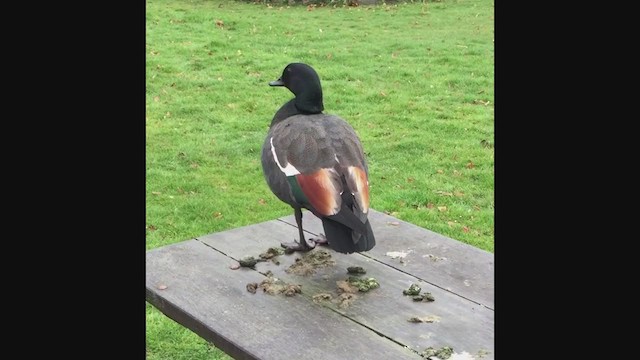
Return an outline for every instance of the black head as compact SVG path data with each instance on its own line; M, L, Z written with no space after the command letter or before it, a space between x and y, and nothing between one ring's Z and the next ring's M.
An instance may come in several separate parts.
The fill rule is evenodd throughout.
M316 71L311 67L303 63L289 63L285 68L280 78L269 83L270 86L283 86L290 90L296 97L295 102L296 107L303 113L319 113L324 110L321 84L320 79Z

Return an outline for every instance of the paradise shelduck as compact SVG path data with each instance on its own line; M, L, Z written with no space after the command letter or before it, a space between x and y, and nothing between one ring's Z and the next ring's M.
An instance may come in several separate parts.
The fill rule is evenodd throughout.
M324 114L323 97L319 76L313 68L303 63L292 63L286 66L280 78L269 83L270 86L284 86L296 96L278 110L272 120L262 150L261 160L265 178L271 190L279 199L293 207L300 238L298 242L281 244L288 252L312 250L317 244L328 243L329 247L340 253L366 252L375 246L375 238L368 217L370 203L369 192L368 169L361 143L352 126L336 115ZM322 221L325 234L313 239L305 240L302 224L302 208L308 209Z

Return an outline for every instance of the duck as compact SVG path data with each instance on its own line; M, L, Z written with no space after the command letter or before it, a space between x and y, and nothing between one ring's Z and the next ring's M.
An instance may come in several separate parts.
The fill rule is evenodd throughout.
M311 251L318 245L325 245L337 252L347 254L372 250L376 243L368 216L370 207L369 173L362 144L354 129L347 121L336 115L324 113L323 94L319 75L310 65L303 63L290 63L284 69L279 79L268 83L273 87L285 87L296 96L279 108L272 119L261 152L261 161L264 177L270 189L277 198L292 207L299 233L299 241L280 243L287 253ZM315 238L305 239L302 223L303 209L308 210L321 220L324 232Z

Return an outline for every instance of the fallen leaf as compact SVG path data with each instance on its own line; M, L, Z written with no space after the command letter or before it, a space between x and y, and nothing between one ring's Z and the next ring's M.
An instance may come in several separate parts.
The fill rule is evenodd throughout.
M441 212L443 212L447 211L447 207L445 206L438 206L437 209Z
M233 264L229 266L230 269L235 270L239 269L241 266L240 264L236 262L236 263Z
M260 201L258 201L260 205L265 205L267 204L265 200L262 198L260 199L258 200Z
M221 218L223 216L221 212L215 212L211 215L213 215L213 217L217 218Z
M461 197L464 196L464 193L459 191L455 191L454 190L453 195L457 197Z
M155 191L153 191L152 194L155 195L161 195L161 192Z
M469 228L467 226L463 226L462 231L463 229L463 232L467 233L469 232Z
M153 231L157 230L157 226L156 228L154 225L150 225L146 228L148 228L148 230Z
M385 93L381 91L380 94L381 96L386 97L387 96L386 93Z
M161 284L156 287L160 290L164 290L167 289L167 285Z
M430 209L434 208L434 204L430 202L425 206Z
M393 222L388 222L389 225L396 226L400 225L401 224L397 221L391 221Z
M330 60L331 59L333 55L330 53L329 52L326 56L326 58Z
M474 168L476 166L473 164L474 163L470 161L470 162L466 164L466 167L470 169Z
M449 192L441 191L437 191L435 192L439 194L439 195L446 196L453 196L453 193Z
M445 172L443 170L439 169L437 171L438 174L442 174Z
M159 96L156 96L152 99L156 102L159 102L160 99Z
M192 163L190 166L192 167L190 168L197 168L200 166L196 163Z
M221 20L216 20L215 22L216 26L220 27L218 28L223 28L224 26L224 22Z

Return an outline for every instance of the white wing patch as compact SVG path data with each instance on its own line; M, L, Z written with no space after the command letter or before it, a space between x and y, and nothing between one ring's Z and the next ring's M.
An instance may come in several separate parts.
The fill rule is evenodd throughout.
M275 148L273 144L273 137L270 138L271 151L274 159L276 163L282 172L287 176L292 176L300 174L300 172L290 163L288 163L286 167L282 167L280 163L276 154Z

